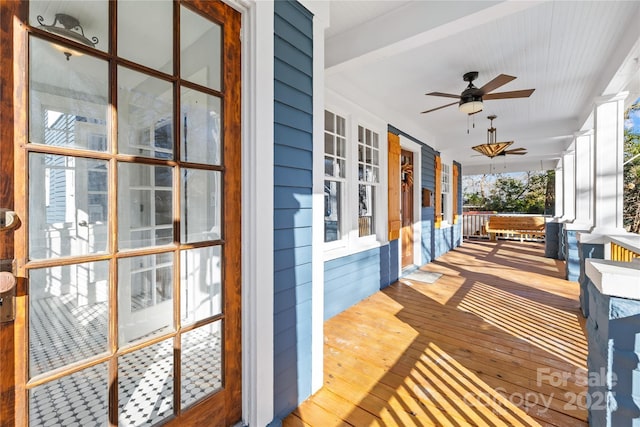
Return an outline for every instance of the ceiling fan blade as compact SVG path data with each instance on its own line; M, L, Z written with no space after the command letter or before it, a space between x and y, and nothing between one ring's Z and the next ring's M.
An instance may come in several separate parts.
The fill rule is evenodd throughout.
M510 149L509 151L526 151L527 149L523 147L519 147L519 148Z
M495 78L484 85L480 89L484 95L508 83L517 77L501 74Z
M524 155L528 153L526 151L522 152L523 151L509 150L505 150L504 154L515 155Z
M530 96L536 89L529 89L527 90L521 90L505 92L501 92L497 93L487 94L483 96L483 100L505 99L516 98L525 98Z
M421 114L427 113L435 111L448 107L452 105L458 104L458 102L454 102L449 104L448 104L435 108L421 112Z
M460 95L451 94L439 92L429 92L431 93L427 93L424 95L435 96L445 97L459 99L460 97Z

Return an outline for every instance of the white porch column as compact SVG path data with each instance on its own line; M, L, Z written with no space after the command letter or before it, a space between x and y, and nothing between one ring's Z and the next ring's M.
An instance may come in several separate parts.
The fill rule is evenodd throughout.
M593 226L593 162L594 158L593 153L593 131L584 133L576 134L575 145L575 196L576 200L575 209L575 223L584 224L587 229Z
M591 232L602 234L624 234L623 221L623 158L624 136L623 128L624 118L624 101L629 92L623 92L616 95L596 98L594 112L594 173L595 185L594 228Z
M557 167L555 170L555 207L554 218L561 218L563 215L564 200L563 195L564 188L563 181L563 171L562 167Z
M562 157L563 171L563 212L562 219L566 221L573 221L575 217L575 154L572 150L571 152L565 152Z

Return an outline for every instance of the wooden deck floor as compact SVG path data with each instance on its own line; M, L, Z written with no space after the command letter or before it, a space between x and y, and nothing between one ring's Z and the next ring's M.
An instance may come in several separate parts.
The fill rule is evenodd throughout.
M444 274L432 284L402 280L325 322L324 387L284 419L284 426L451 426L529 426L533 425L586 426L586 364L587 348L583 317L579 314L578 285L561 278L562 262L544 258L544 246L539 243L472 241L425 266L423 270Z

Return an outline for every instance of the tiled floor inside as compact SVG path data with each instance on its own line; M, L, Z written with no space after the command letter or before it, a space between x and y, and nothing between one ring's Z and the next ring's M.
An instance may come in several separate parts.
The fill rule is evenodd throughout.
M103 352L107 350L107 304L101 303L79 306L72 299L63 297L35 299L30 311L30 358L32 377ZM122 426L155 425L174 413L174 362L173 339L170 339L118 357L118 424ZM99 426L108 424L108 366L103 363L33 388L29 395L30 426ZM181 407L185 408L222 387L222 368L220 323L216 323L182 334L181 347Z

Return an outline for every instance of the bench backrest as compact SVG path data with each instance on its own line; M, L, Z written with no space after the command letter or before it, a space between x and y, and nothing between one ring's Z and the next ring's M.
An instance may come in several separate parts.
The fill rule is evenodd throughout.
M491 216L489 219L489 223L488 228L492 230L530 230L545 231L545 218L540 216Z

